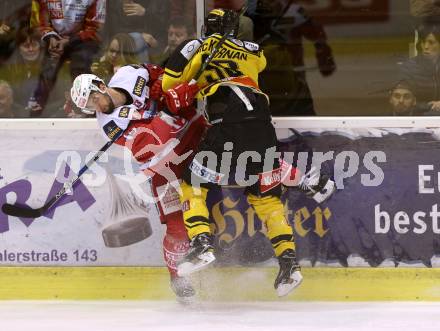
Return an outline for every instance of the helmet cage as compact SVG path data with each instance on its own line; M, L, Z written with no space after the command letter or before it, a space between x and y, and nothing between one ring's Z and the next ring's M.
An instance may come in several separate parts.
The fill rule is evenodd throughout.
M210 11L205 20L205 35L208 36L217 33L223 35L228 32L228 35L232 37L236 37L238 33L239 23L239 14L232 10L226 9L215 9Z
M101 84L105 84L103 80L96 76L91 74L82 74L75 79L73 85L71 89L71 96L72 100L78 108L80 108L82 112L89 115L93 115L95 113L95 109L87 108L87 104L89 100L90 94L93 92L106 93L106 88L102 89L98 86Z

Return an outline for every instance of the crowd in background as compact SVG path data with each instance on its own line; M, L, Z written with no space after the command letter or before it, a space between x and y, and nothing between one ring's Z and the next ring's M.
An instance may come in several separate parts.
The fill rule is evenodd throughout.
M423 115L436 116L440 115L440 5L440 1L436 0L410 0L410 12L413 20L412 24L414 28L414 51L409 58L397 63L397 77L389 93L390 115L401 116L406 116Z
M164 66L171 53L184 40L196 37L196 0L2 0L0 6L0 117L80 117L85 116L73 107L69 94L71 82L79 73L93 73L108 81L117 69L125 64L147 62ZM260 78L259 85L270 97L272 115L277 116L305 116L316 115L312 95L306 80L308 68L304 62L304 41L312 44L316 59L316 69L324 77L331 76L337 68L325 30L319 22L308 15L299 2L288 0L205 0L207 10L218 7L239 11L246 5L246 12L240 18L239 39L258 42L263 48L268 64ZM414 54L397 64L396 75L388 91L389 112L383 115L435 115L440 112L440 24L436 21L440 14L440 0L410 0L410 7L413 20L415 44Z
M127 64L149 62L163 65L169 55L180 42L195 37L195 25L196 17L195 0L47 0L2 0L0 16L0 117L6 118L23 117L82 117L83 114L74 109L68 92L73 78L82 73L93 73L107 81L119 67Z

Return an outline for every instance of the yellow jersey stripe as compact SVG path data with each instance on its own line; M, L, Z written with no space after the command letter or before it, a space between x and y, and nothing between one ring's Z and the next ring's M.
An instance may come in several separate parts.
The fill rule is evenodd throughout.
M165 70L165 74L166 74L174 78L178 78L182 76L183 72L177 72L173 71L170 69L166 68Z

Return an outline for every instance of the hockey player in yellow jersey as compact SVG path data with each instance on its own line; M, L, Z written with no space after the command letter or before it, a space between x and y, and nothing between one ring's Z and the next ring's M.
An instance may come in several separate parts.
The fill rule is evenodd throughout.
M258 93L262 93L258 87L258 74L266 67L266 59L262 51L257 44L250 42L229 38L224 43L197 82L197 85L201 88L197 96L198 98L210 96L216 92L219 86L233 85L249 87ZM209 55L222 36L220 33L214 33L204 40L193 40L185 43L176 51L180 51L180 55L176 56L172 62L167 65L163 85L164 91L180 83L189 82L194 76L202 64ZM224 11L220 9L215 9L207 16L216 16ZM227 13L235 13L228 10Z
M178 275L186 275L206 267L215 260L213 238L209 224L209 212L206 205L206 198L209 190L220 185L237 184L246 187L245 192L248 201L264 224L267 230L267 234L279 263L280 267L274 286L279 296L285 296L301 283L302 277L296 257L293 231L286 218L281 200L281 168L276 151L277 140L271 120L268 97L258 88L258 74L267 66L263 52L257 44L235 39L238 29L238 14L232 10L214 9L205 18L205 39L187 41L178 47L171 57L165 69L162 86L171 112L185 113L185 107L192 103L194 97L206 101L206 114L211 125L199 147L199 151L185 173L181 187L181 200L183 208L184 221L191 243L190 252L178 267ZM220 40L224 41L206 68L194 84L190 82L208 57L213 51ZM223 35L228 35L225 41L221 39Z

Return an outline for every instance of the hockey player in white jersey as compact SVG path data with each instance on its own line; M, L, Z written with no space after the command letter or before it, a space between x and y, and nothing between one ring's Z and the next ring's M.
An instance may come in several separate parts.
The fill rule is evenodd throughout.
M171 278L171 287L179 300L188 301L196 294L187 278L177 276L176 262L185 255L189 248L189 242L183 222L183 217L178 194L172 185L167 185L173 180L179 180L195 149L206 127L206 122L203 116L198 115L193 108L186 112L186 118L173 117L162 111L164 108L161 85L162 69L156 65L147 65L129 65L121 67L115 74L107 85L99 77L89 74L80 75L74 80L71 94L73 102L87 114L95 114L104 135L108 140L114 140L118 144L130 149L131 153L140 164L140 168L150 178L153 194L157 197L167 197L163 199L157 198L157 206L161 221L167 226L166 234L163 241L163 253Z

